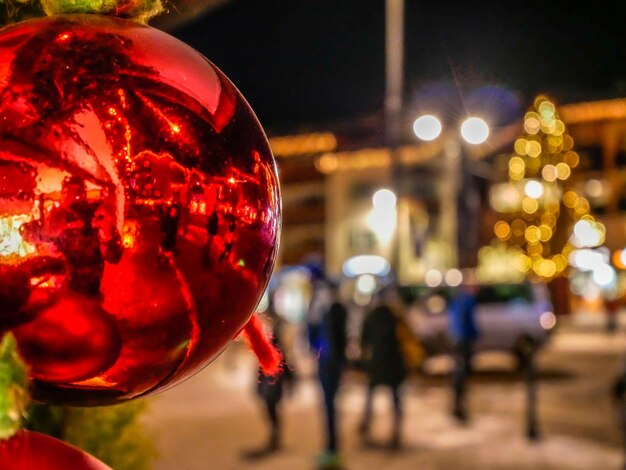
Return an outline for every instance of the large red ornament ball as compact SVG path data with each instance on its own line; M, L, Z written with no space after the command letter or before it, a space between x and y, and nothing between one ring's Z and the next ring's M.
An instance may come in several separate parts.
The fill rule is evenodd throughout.
M5 470L106 470L111 470L111 468L85 452L64 442L41 433L29 431L20 431L9 439L0 440L0 469Z
M30 369L35 399L86 405L100 405L137 397L175 384L213 360L246 324L265 287L275 259L280 220L280 202L276 168L264 132L244 98L216 67L184 43L156 29L119 19L77 15L32 20L0 30L0 333L11 330Z

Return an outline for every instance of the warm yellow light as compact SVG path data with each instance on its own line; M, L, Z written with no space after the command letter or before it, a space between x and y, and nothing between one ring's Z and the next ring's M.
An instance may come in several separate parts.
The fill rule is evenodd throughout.
M580 161L579 155L576 152L572 151L567 151L563 156L564 163L568 165L572 168L573 168L577 167Z
M555 166L550 164L543 166L542 173L542 177L548 182L554 182L557 178L557 170Z
M489 126L483 119L476 117L470 117L462 123L460 131L462 136L465 141L471 144L481 144L485 142L489 135Z
M540 241L545 242L549 241L551 239L552 235L552 229L548 226L543 224L539 226L539 237Z
M556 120L555 124L555 128L553 132L553 135L560 136L564 133L565 129L565 126L562 120Z
M416 136L422 140L427 141L432 141L441 135L442 127L441 121L435 115L423 115L416 119L413 124L413 129Z
M550 278L554 276L556 272L556 266L554 262L551 260L546 259L542 260L539 267L541 277L542 276L548 278Z
M498 221L494 226L494 231L497 237L501 240L505 241L509 239L511 235L511 229L509 225L504 221Z
M574 191L570 190L566 192L565 193L562 199L565 206L569 208L573 208L577 206L579 198L577 194Z
M515 259L515 263L518 269L523 272L528 272L531 268L532 264L531 259L527 256L523 254L520 253Z
M590 197L594 198L598 198L604 194L604 188L602 182L596 179L590 179L585 184L585 190Z
M535 158L539 156L540 155L542 150L541 145L538 141L529 141L527 147L527 154L531 157Z
M509 174L511 178L517 180L521 179L524 175L525 171L525 164L522 158L516 156L511 158L509 162Z
M514 148L515 152L520 155L526 155L526 150L528 142L526 139L520 138L515 141Z
M376 191L372 197L372 203L375 209L390 211L395 209L397 200L396 196L394 192L388 189L381 189Z
M540 114L542 118L547 119L554 118L555 110L555 105L551 102L547 100L546 101L542 101L537 107Z
M587 199L583 197L579 197L577 203L575 210L576 214L581 215L588 214L590 210L590 205Z
M563 138L563 150L570 150L573 148L574 142L573 138L569 135L564 135ZM574 165L569 165L572 166Z
M526 227L526 223L521 219L515 219L511 224L511 228L513 235L517 236L521 236L524 234Z
M557 178L561 180L565 180L569 178L571 174L571 170L569 166L565 163L561 162L556 165L557 177Z
M537 242L535 243L529 243L527 249L527 251L532 257L539 256L543 253L543 247L541 243Z
M538 204L537 200L530 197L525 197L522 202L522 210L528 214L532 214L536 212L538 208Z
M529 134L533 135L538 133L540 129L540 124L539 115L534 112L529 112L525 115L524 126L524 130Z
M544 191L543 185L538 181L530 180L526 182L524 189L526 195L531 198L536 199L540 198L543 195Z
M541 130L546 134L552 134L554 131L556 126L555 122L553 118L543 118L543 116L540 122L541 122Z
M545 210L545 211L550 212L556 214L559 212L560 205L558 200L553 199L546 202L544 206Z
M539 229L537 226L531 225L526 228L525 235L525 239L530 243L535 243L539 241L540 233Z
M547 212L549 213L545 213L541 216L541 220L542 224L546 225L551 228L555 226L556 224L556 218L554 214Z
M527 173L536 174L540 168L542 163L540 158L532 158L528 160L527 165Z
M322 173L328 174L332 173L337 170L339 165L337 157L331 154L325 154L320 157L315 161L315 165L318 171Z

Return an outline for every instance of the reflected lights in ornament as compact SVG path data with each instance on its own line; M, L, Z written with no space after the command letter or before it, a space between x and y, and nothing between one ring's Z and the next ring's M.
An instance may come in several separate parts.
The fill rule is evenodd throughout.
M439 270L435 269L429 269L425 274L425 284L429 287L433 288L438 286L442 283L443 279L443 275Z
M15 257L22 258L36 251L34 246L23 240L20 231L20 226L30 221L31 217L25 214L5 217L0 218L0 258L10 258Z
M463 122L460 129L461 135L465 141L471 144L481 144L485 142L489 135L489 126L483 119L476 117L470 117Z
M432 115L424 115L419 117L414 121L413 128L415 135L422 140L427 141L431 141L437 138L441 133L442 129L442 125L440 121L436 116Z
M543 195L544 191L543 185L539 182L534 180L530 180L526 182L524 189L526 195L534 199L538 199Z
M356 288L359 293L363 295L370 295L374 293L376 289L377 285L376 278L371 274L361 274L357 279L356 284Z
M447 271L445 275L445 283L449 286L454 287L458 286L462 283L463 279L463 275L461 271L455 268L454 268Z

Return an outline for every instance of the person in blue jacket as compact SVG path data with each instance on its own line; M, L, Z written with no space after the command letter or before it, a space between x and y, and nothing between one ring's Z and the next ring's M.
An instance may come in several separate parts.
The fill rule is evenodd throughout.
M346 363L347 327L347 309L338 299L339 283L328 279L315 280L312 300L308 316L308 333L310 346L317 360L318 368L318 376L322 391L325 420L326 441L324 452L318 456L317 468L326 470L343 468L340 450L335 399Z
M476 322L476 300L477 286L473 281L468 281L459 287L457 294L453 297L448 308L449 320L449 333L453 348L455 364L452 376L453 400L452 415L461 421L467 421L466 395L467 381L471 372L471 362L474 350L474 346L479 334Z

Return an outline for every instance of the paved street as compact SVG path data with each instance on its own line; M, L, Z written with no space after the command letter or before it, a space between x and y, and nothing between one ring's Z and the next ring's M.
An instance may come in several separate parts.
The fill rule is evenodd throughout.
M478 372L471 384L470 397L471 422L461 427L447 415L449 395L445 373L449 365L445 359L429 363L430 375L411 377L404 389L405 407L404 447L395 454L382 445L390 428L390 397L381 389L376 397L373 435L381 442L381 446L363 447L355 432L364 400L364 382L360 374L352 373L345 378L339 401L346 469L440 469L457 468L480 469L622 469L622 450L617 416L609 392L613 380L621 371L626 351L626 328L612 336L607 335L596 318L579 316L574 323L563 324L548 347L539 357L539 405L541 441L531 444L524 438L524 377L515 371L512 359L504 355L485 355L477 359ZM310 375L310 362L302 361L300 368L303 376L294 394L284 401L284 450L270 458L250 462L242 459L241 452L260 446L265 440L265 429L262 410L255 394L255 359L240 344L236 344L205 370L185 383L153 398L145 427L155 436L159 454L154 470L256 469L310 469L321 444L322 426L317 385Z

